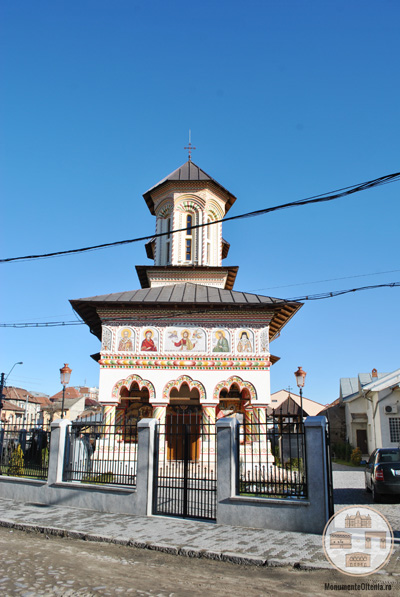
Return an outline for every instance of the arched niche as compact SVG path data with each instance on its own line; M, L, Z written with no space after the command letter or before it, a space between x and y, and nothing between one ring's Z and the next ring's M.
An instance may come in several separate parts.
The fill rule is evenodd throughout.
M163 392L163 397L166 401L170 401L170 399L187 399L185 400L197 399L200 403L200 400L204 400L206 396L205 388L201 382L193 380L191 377L185 375L173 380L172 380L165 385Z
M213 396L215 401L218 402L217 413L217 418L239 414L245 414L247 410L251 409L251 403L257 397L255 388L251 382L245 381L237 376L234 376L222 381L215 387Z
M113 396L118 398L118 404L116 408L116 432L122 435L123 440L127 443L137 443L137 425L140 420L144 418L152 418L153 414L153 408L149 400L154 397L154 386L149 380L143 380L139 375L132 375L114 385Z

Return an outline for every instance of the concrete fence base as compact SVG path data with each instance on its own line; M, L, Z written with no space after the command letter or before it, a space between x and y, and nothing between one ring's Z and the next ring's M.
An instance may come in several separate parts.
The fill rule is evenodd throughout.
M217 421L217 523L238 526L310 533L321 533L329 517L328 496L328 476L325 453L325 431L327 423L325 417L307 417L305 424L307 499L286 499L246 497L238 495L239 452L237 448L237 419L224 418ZM0 476L0 496L23 502L74 507L108 513L116 513L148 516L152 514L153 499L155 432L157 423L156 419L142 419L138 425L138 451L136 487L101 486L63 481L67 429L73 424L65 419L52 422L48 475L47 481L4 476Z
M322 533L329 516L328 495L328 478L325 451L325 433L327 422L325 417L308 417L305 422L307 498L292 499L288 498L251 497L239 496L237 488L238 473L237 420L232 418L223 418L217 421L218 453L218 492L217 523L239 526L310 533Z

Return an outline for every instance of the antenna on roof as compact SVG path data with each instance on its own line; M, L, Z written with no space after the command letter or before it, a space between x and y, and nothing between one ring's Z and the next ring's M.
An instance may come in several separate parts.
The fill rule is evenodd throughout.
M187 147L184 147L185 151L187 148L188 152L188 158L190 162L191 160L191 156L192 150L196 150L196 147L192 146L191 141L191 131L189 128L189 142Z

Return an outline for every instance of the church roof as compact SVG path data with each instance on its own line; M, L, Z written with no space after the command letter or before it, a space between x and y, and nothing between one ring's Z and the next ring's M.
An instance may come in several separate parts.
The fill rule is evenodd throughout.
M152 196L153 192L160 187L168 183L173 182L178 184L188 182L192 182L205 181L217 186L220 191L226 196L226 203L225 212L226 214L236 200L235 196L219 183L200 168L193 162L190 160L172 172L147 191L143 196L151 213L155 216L154 203Z
M270 340L274 338L291 318L301 307L302 303L265 296L190 283L169 285L102 295L80 299L70 300L71 305L99 339L101 339L101 320L97 311L98 307L118 307L122 308L140 306L144 308L156 306L177 306L186 308L195 307L213 307L229 309L235 308L266 309L274 312L270 325Z

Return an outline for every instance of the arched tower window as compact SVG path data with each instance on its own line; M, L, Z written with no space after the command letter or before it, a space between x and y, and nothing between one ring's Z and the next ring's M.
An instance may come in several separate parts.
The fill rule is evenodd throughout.
M185 246L185 261L192 261L193 243L193 232L192 228L193 224L193 218L192 214L187 214L186 219L186 223Z
M211 242L212 234L212 226L210 225L206 227L206 264L208 265L212 265L211 260L212 262L212 246ZM210 223L212 220L209 216L207 219L207 223Z
M171 263L171 220L170 216L167 220L167 224L166 249L166 263L167 265Z

